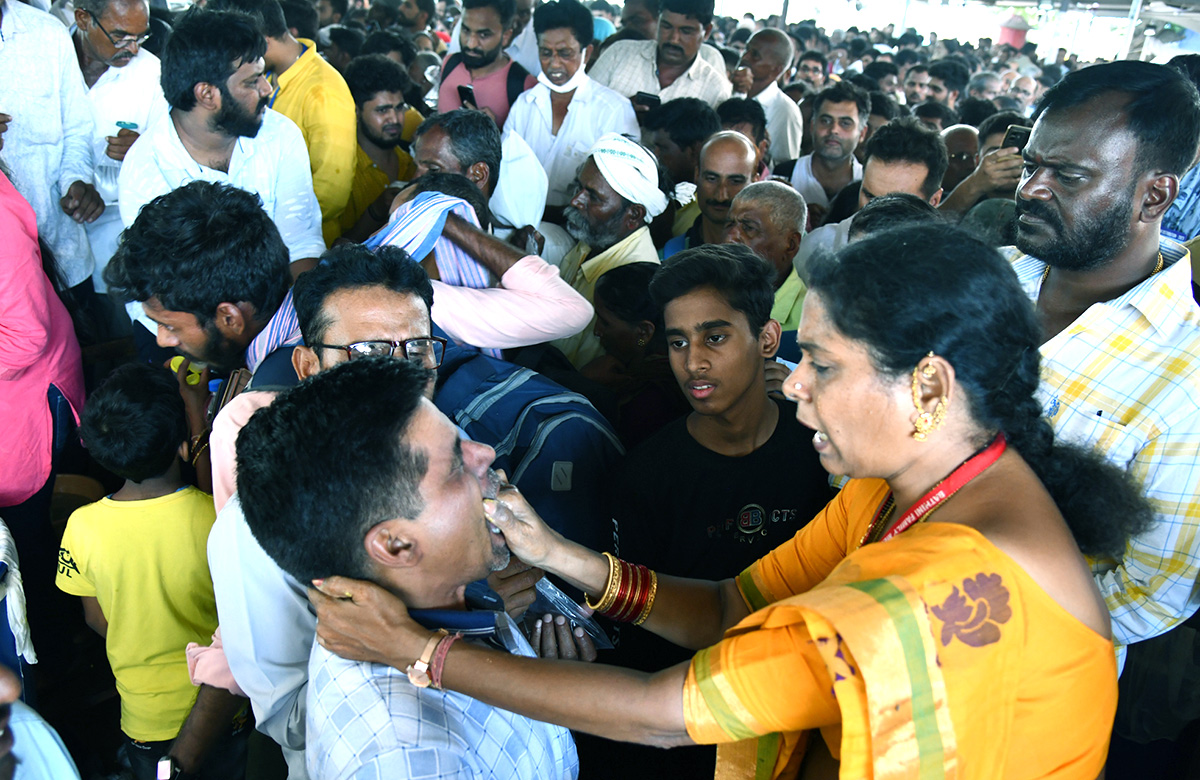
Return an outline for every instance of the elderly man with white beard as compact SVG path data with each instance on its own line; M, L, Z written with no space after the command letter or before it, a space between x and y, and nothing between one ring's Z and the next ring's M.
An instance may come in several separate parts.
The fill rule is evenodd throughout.
M609 133L599 138L592 147L574 182L574 193L566 210L566 230L578 243L565 256L560 266L560 276L591 302L597 280L609 270L634 262L659 262L658 254L650 235L649 224L667 208L669 181L652 153L637 143L616 133ZM553 342L578 369L602 354L603 350L593 332L594 322L575 336Z

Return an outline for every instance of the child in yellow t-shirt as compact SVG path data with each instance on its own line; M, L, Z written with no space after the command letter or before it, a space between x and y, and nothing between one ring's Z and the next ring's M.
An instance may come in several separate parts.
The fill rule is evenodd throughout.
M128 739L126 747L136 777L154 779L159 758L165 756L197 699L197 689L190 680L184 649L189 642L209 643L218 621L205 544L216 514L211 496L182 481L180 458L189 440L188 422L176 378L167 370L147 365L127 365L118 369L90 399L79 428L90 454L103 467L127 480L118 492L71 514L59 552L57 584L62 591L82 597L86 622L106 639L107 654L121 699L121 727ZM230 744L217 744L203 770L232 758L244 760L245 724L235 723L229 733ZM222 777L241 777L241 768L221 767Z

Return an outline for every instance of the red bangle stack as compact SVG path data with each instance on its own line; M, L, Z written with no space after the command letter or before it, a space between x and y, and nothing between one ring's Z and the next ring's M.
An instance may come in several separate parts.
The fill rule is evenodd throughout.
M590 598L586 600L587 605L596 612L609 618L621 622L642 623L648 616L652 607L657 587L657 577L655 573L644 566L629 563L616 558L608 553L602 553L608 560L610 568L609 578L603 595L597 604L592 604Z

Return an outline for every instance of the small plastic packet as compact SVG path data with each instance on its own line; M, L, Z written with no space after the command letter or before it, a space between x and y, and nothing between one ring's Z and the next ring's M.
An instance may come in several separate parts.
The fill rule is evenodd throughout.
M531 632L535 623L548 613L564 616L570 623L572 627L580 627L585 630L598 650L614 648L613 643L601 626L578 604L560 589L543 576L535 585L538 597L525 613L520 624L528 636Z

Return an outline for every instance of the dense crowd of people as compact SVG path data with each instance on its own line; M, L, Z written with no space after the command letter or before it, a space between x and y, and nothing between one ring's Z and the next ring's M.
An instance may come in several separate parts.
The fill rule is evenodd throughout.
M1083 63L1073 54L885 29L827 31L814 22L716 18L712 0L373 0L208 0L178 14L147 0L0 0L0 598L0 738L0 778L707 778L879 777L1068 778L1183 777L1200 714L1192 696L1200 589L1200 318L1190 245L1200 237L1200 58ZM119 702L119 739L83 739L56 714L79 677L103 680L110 670ZM108 670L89 665L86 628L100 635ZM68 507L66 493L87 482L93 493Z

